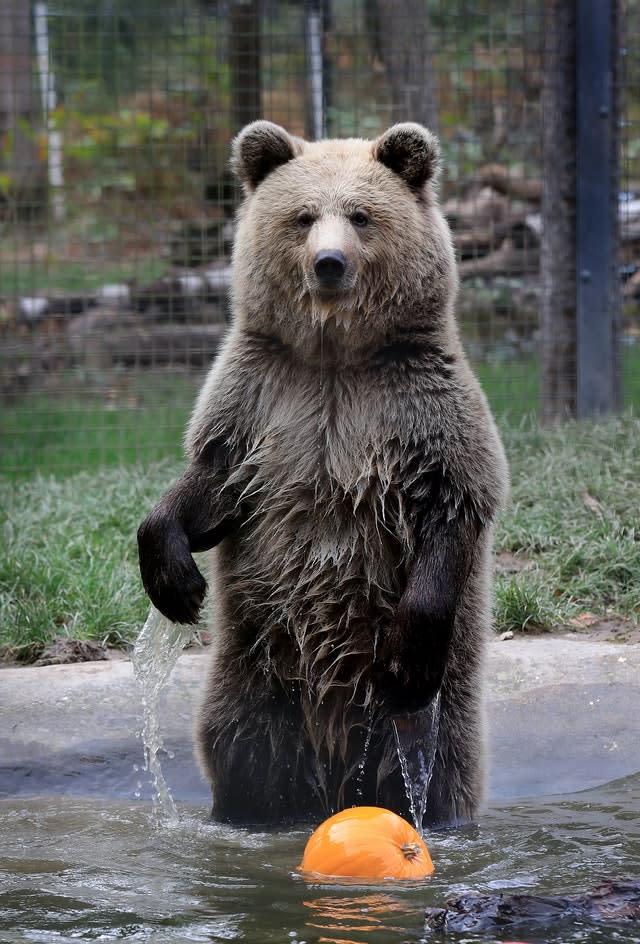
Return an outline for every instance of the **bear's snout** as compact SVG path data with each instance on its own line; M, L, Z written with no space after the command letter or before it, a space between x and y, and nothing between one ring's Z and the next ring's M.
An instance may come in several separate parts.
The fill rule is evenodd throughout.
M314 269L320 288L325 288L333 289L339 287L347 269L347 259L345 255L341 250L333 249L322 250L317 253L314 260Z

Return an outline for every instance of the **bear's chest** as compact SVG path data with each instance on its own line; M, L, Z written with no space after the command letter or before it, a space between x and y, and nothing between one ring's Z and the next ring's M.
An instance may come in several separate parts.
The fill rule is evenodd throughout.
M401 443L408 437L402 406L382 379L366 371L339 371L335 369L284 369L280 370L268 372L263 383L253 424L254 436L248 459L254 461L274 488L291 488L295 483L329 495L340 489L349 500L360 502L364 493L376 490L382 494L401 486Z
M402 436L382 420L378 393L357 376L315 378L303 374L287 376L275 390L272 380L263 391L265 405L257 410L254 438L244 462L244 523L237 542L238 564L245 576L251 573L262 585L271 584L271 592L280 596L279 588L286 587L291 598L301 593L306 599L322 585L325 596L335 587L394 586L412 552L412 530L404 492Z

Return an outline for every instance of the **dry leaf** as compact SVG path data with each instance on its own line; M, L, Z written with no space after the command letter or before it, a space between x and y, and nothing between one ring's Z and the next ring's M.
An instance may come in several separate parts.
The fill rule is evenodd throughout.
M588 509L602 519L604 519L604 515L602 507L598 501L586 491L582 493L582 498L585 505Z
M599 621L599 617L592 613L584 611L580 613L575 617L568 621L569 625L574 626L581 629L590 627Z

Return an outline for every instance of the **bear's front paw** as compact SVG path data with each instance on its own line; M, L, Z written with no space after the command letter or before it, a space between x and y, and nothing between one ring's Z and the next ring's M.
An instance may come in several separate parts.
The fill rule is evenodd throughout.
M414 712L427 707L437 693L442 683L448 651L449 635L436 619L430 619L423 611L419 614L400 605L394 625L385 633L379 649L377 661L379 666L378 677L379 690L383 700L392 713Z
M410 670L400 665L395 659L378 673L377 683L383 701L391 714L403 714L419 711L427 707L436 695L442 681L442 673L434 677L423 665L422 670L417 665Z
M197 623L207 587L206 581L198 569L191 554L187 536L176 522L162 520L153 512L138 529L138 541L140 569L143 585L153 604L171 622L191 624Z

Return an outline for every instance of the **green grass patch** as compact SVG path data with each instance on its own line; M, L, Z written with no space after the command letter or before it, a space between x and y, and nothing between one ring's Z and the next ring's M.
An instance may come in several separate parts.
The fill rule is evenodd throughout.
M640 504L640 420L631 413L601 422L564 424L544 431L529 423L517 428L504 427L503 434L511 468L512 486L510 505L499 524L496 549L527 562L529 568L514 575L499 575L496 582L497 624L500 630L553 628L586 611L603 614L610 611L637 620L640 614L640 530L637 523Z
M568 424L551 430L539 430L532 422L502 429L512 471L512 498L497 528L496 550L528 565L519 573L499 575L496 582L496 628L519 631L554 629L582 611L620 614L636 619L640 613L640 530L637 523L640 504L640 419L628 414L602 423ZM0 477L0 502L3 554L0 558L0 653L31 659L57 634L104 641L128 647L144 622L148 604L139 580L135 534L140 521L183 468L183 461L165 461L84 471L67 477L39 476L23 481Z
M490 360L473 364L474 370L479 378L496 415L513 426L518 424L524 419L538 415L539 395L539 358L536 354L523 357L517 357L506 360ZM624 346L622 354L622 375L623 407L640 413L640 343L635 342Z
M97 470L114 465L129 465L182 457L183 433L203 375L187 371L167 371L127 372L125 380L119 384L117 376L100 384L94 382L85 393L75 392L65 395L32 395L6 406L0 417L0 474L15 478L29 478L36 474L70 475L80 470Z
M106 284L137 280L142 283L155 281L166 274L166 261L155 259L135 259L130 262L101 266L96 263L89 266L86 261L75 262L62 259L58 260L53 259L43 262L34 260L24 261L13 261L7 258L5 253L5 258L0 263L0 295L10 297L59 291L65 294L80 294L91 293Z
M179 467L160 463L150 469L139 466L82 473L63 479L39 477L15 484L0 478L0 496L4 553L0 559L0 651L28 662L57 634L127 646L141 627L148 607L137 569L136 529L145 514L179 472Z
M178 368L167 368L78 373L68 371L50 381L60 386L41 393L28 392L3 405L0 415L0 474L16 477L29 477L35 474L68 475L82 469L99 469L109 465L151 462L181 456L182 435L202 378L202 373ZM474 365L496 416L509 427L517 427L538 413L538 359L532 357L484 363ZM640 415L640 343L625 349L624 374L625 405Z

